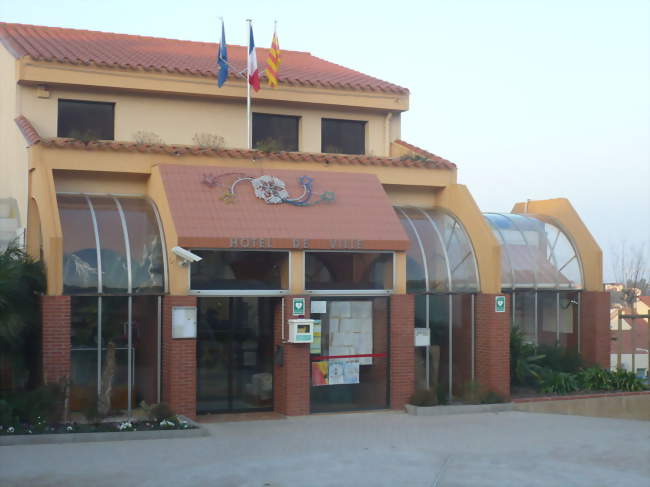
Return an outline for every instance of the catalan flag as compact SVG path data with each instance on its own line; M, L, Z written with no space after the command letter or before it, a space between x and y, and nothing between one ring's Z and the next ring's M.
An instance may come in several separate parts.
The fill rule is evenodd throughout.
M269 86L273 88L278 87L278 79L277 77L281 61L279 44L276 32L274 31L273 37L272 41L267 62L266 74L268 81Z

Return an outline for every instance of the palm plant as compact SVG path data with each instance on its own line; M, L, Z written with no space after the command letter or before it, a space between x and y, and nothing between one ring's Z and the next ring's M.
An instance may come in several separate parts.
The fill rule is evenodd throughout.
M38 295L45 291L45 275L43 265L30 257L19 247L15 243L11 243L4 251L0 251L0 356L4 357L6 367L10 364L14 377L26 368L25 351L30 336L37 328L39 321Z

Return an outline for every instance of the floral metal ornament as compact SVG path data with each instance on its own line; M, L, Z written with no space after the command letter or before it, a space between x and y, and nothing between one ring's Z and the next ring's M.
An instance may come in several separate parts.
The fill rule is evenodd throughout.
M285 182L274 176L268 175L264 175L257 177L252 177L239 173L227 173L221 175L215 176L207 174L203 174L203 183L211 187L221 186L226 188L221 198L225 203L233 203L235 200L236 188L239 183L243 181L247 181L251 183L256 197L264 201L268 204L279 204L283 203L290 204L294 206L312 206L321 203L331 203L335 201L335 193L330 191L316 195L313 190L314 179L306 175L298 178L298 183L303 187L303 191L301 195L297 197L291 198L286 188ZM228 177L235 178L229 187L223 184L222 180Z

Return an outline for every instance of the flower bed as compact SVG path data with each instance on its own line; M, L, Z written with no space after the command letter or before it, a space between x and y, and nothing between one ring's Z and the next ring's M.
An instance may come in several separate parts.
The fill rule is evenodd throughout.
M165 419L161 421L134 420L128 421L108 421L94 424L78 423L77 422L49 424L43 419L39 417L32 423L21 423L17 425L9 426L0 425L0 436L19 435L59 434L82 433L97 433L120 432L145 431L174 430L179 430L196 429L197 426L187 420L176 417Z

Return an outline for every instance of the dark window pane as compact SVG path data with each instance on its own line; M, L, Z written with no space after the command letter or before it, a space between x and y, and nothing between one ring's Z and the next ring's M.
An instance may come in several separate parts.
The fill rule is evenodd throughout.
M96 242L90 210L86 197L80 196L57 195L63 238L63 293L68 294L96 293L98 286L98 268Z
M100 298L87 296L73 296L71 300L71 332L70 336L71 351L70 355L71 363L70 409L74 411L84 410L95 400L97 392L97 379L98 347L97 326L98 304Z
M127 255L121 219L114 199L110 197L90 197L93 206L97 221L101 252L103 292L109 294L126 293L128 289Z
M288 288L288 252L241 251L193 250L191 251L204 259L191 265L191 289L196 290L280 290Z
M162 293L164 289L164 276L163 253L160 230L153 208L147 200L140 198L119 198L120 202L124 211L130 245L132 277L132 292L137 293Z
M253 147L267 151L298 151L298 125L299 117L291 116L277 115L253 113Z
M57 136L81 139L85 139L114 140L114 103L94 102L71 100L59 100L58 109L58 123Z
M393 289L393 253L349 252L306 252L305 257L305 273L306 289L313 290L368 290Z
M365 121L357 121L330 119L322 119L322 142L321 151L325 153L365 154Z

